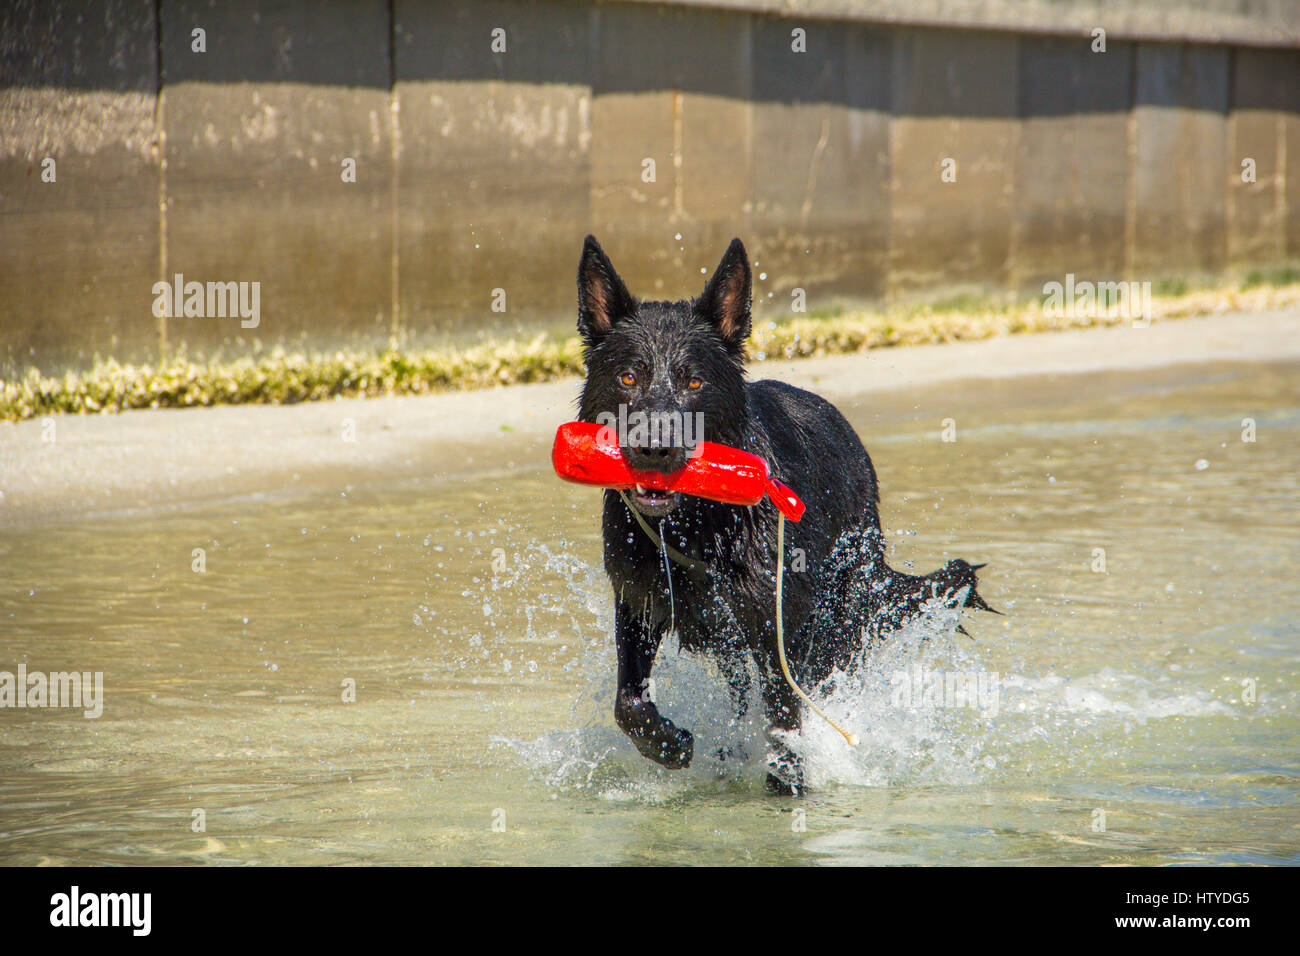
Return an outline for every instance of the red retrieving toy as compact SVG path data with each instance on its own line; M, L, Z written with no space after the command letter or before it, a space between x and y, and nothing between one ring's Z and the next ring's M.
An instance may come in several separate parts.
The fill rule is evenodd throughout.
M791 521L798 522L806 508L795 493L778 481L769 477L768 465L764 459L744 451L712 442L700 442L686 466L672 474L632 469L624 459L614 430L597 424L569 421L558 428L552 454L553 465L558 477L571 482L625 491L639 485L661 491L673 491L730 504L749 506L757 504L767 494L781 513Z

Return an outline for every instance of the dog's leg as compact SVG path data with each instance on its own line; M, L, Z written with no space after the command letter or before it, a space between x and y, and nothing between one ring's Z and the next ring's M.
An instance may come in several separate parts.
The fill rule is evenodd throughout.
M650 675L661 637L661 631L649 626L624 603L620 601L616 612L615 633L618 661L618 682L615 705L616 721L643 756L669 768L681 768L689 765L693 755L694 740L691 732L679 728L662 716L650 698Z
M768 772L765 785L769 791L780 795L798 796L805 790L803 761L776 732L797 732L801 726L801 703L780 672L772 667L763 667L762 672L762 692L768 726Z

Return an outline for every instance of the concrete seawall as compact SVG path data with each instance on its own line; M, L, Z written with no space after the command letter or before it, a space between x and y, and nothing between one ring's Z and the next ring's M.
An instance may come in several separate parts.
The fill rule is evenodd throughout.
M841 300L892 298L930 289L1027 290L1070 272L1093 280L1207 274L1300 261L1300 8L1280 2L1141 2L1124 12L1038 0L958 3L819 0L714 3L330 0L304 5L174 0L93 0L56 4L20 1L0 13L0 374L83 365L96 356L140 361L183 347L192 355L239 354L263 347L410 344L570 327L577 252L584 233L596 232L636 293L674 297L696 292L732 234L743 236L756 263L756 296L770 314L789 313L797 289L811 311ZM260 282L259 325L243 329L238 317L154 316L153 284L179 273L188 281Z

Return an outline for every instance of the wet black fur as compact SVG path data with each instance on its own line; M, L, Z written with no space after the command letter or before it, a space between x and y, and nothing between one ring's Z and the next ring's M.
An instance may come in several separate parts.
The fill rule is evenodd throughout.
M923 602L935 597L953 603L966 587L965 606L986 607L976 592L976 568L959 559L924 577L901 574L885 564L876 477L867 452L843 415L815 394L775 381L746 382L744 344L750 330L751 272L743 245L735 239L699 299L675 302L638 302L629 293L594 237L586 238L579 270L579 331L584 341L587 371L578 417L587 422L620 406L649 413L703 411L706 440L744 449L766 459L773 474L800 495L808 508L801 523L786 522L786 571L783 581L786 655L801 686L809 690L838 667L851 667L867 633L874 640L919 614ZM690 764L694 737L661 715L646 691L658 645L674 619L682 648L712 655L726 675L738 712L743 713L750 680L749 660L756 664L769 729L798 729L802 706L781 675L776 650L774 592L777 513L769 499L754 507L733 506L684 495L666 519L646 518L674 548L708 565L707 577L673 564L671 605L663 554L638 525L620 495L607 490L603 510L604 565L615 590L618 681L615 710L618 723L645 756L671 768ZM803 788L802 766L778 737L769 732L769 788L789 794ZM655 461L635 459L643 449L625 448L623 453L639 467L655 467ZM806 571L790 570L795 548L806 555ZM685 462L684 450L659 468L671 472ZM633 388L619 380L629 370L637 377ZM693 391L687 384L693 376L703 383Z

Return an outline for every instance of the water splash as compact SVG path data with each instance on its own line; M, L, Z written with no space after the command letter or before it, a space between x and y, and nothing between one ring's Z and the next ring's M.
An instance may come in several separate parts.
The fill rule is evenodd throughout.
M998 674L987 671L979 647L953 637L961 613L951 603L936 602L882 643L864 648L852 670L836 672L809 692L832 718L861 739L852 749L834 729L811 714L786 742L804 759L809 787L964 786L1014 780L1028 769L1058 771L1082 761L1078 741L1108 734L1114 739L1103 748L1112 755L1124 751L1123 737L1136 725L1180 717L1233 716L1235 710L1209 693L1171 693L1142 677L1109 671L1075 676ZM563 657L562 679L574 685L567 725L533 739L493 738L538 778L555 789L589 791L604 799L658 803L692 792L760 788L767 769L763 711L755 680L744 718L737 719L725 679L709 658L683 652L676 641L665 639L655 665L653 698L664 714L695 735L695 759L688 769L669 771L641 757L613 722L615 663L613 601L602 568L579 559L566 548L536 544L524 550L518 562L483 586L494 606L520 601L530 639L555 641L570 630L578 635ZM994 685L999 696L993 709L968 700L900 699L900 677L915 672L960 676Z

